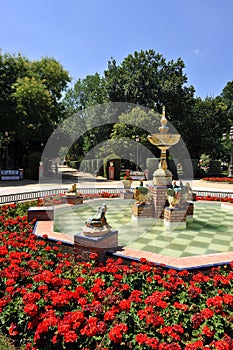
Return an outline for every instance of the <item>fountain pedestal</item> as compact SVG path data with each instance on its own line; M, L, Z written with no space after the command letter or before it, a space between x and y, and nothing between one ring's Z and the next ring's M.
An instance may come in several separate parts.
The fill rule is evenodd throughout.
M104 204L98 208L96 214L88 218L81 232L75 235L74 236L74 253L77 260L88 261L92 259L92 255L96 253L96 260L100 262L105 262L105 252L112 252L116 250L118 246L118 231L113 229L107 222L106 216L107 206L108 205Z
M154 186L150 188L150 192L151 192L154 210L154 218L157 219L163 219L164 215L164 208L167 204L168 206L166 191L167 193L167 187L165 186Z
M130 191L132 182L133 181L131 176L130 175L130 170L127 169L126 172L126 174L122 180L123 185L124 187L123 191L120 192L120 198L125 199L132 199L133 197L133 192Z
M85 261L91 261L91 254L98 254L97 260L103 262L105 259L105 252L112 252L116 250L118 246L118 230L111 230L106 234L102 236L97 236L95 237L91 236L87 236L81 232L74 235L74 252L76 260Z
M68 204L76 205L79 204L83 204L83 197L76 195L70 194L68 195L67 193L66 198L66 200Z
M188 222L192 222L193 221L194 207L194 203L190 202L189 201L187 210L186 214L186 218Z
M133 192L129 191L130 190L126 191L128 190L124 190L120 192L120 198L125 199L133 199Z
M153 218L153 208L152 204L140 204L134 203L132 206L132 214L133 218L139 218L137 219L144 218Z
M176 228L185 229L186 227L186 216L187 208L182 208L176 207L172 208L168 207L165 207L164 210L164 225L168 228Z
M164 219L164 225L169 228L178 226L184 228L186 227L186 218L192 221L193 213L193 204L188 202L192 193L190 185L187 182L185 191L183 185L176 186L176 183L172 184L172 173L168 170L166 158L166 153L168 149L178 143L180 139L180 134L173 134L168 132L169 128L167 125L167 120L165 116L165 108L163 105L162 117L160 121L161 125L159 128L159 133L148 135L148 138L150 142L161 150L161 154L159 166L153 175L153 183L154 185L151 189L154 206L154 217L157 219ZM168 207L169 203L171 207Z

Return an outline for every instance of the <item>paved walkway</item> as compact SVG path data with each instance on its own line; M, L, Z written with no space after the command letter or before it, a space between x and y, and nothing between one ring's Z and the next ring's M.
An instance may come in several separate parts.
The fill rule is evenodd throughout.
M53 178L47 178L42 181L31 180L7 181L0 181L0 195L22 193L50 189L59 188L63 188L65 189L70 188L73 183L77 183L78 188L87 187L117 188L123 188L123 185L121 181L109 180L99 176L95 176L91 174L87 173L80 172L75 169L69 168L64 166L59 168L59 174L54 176ZM233 192L233 184L223 183L215 183L209 182L202 180L194 180L190 182L192 189L197 191L202 190L229 192ZM139 185L139 181L134 181L132 187L135 187ZM145 181L144 184L151 183L153 181Z

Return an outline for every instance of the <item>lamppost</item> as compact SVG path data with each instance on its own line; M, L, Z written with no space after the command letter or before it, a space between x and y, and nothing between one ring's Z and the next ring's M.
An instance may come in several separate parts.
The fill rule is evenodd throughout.
M138 136L137 134L135 139L137 143L137 169L139 172L139 163L138 165L139 161L138 146L140 139L139 134Z
M230 165L228 170L229 170L228 178L229 177L233 177L233 125L230 129L229 136L231 143L231 152ZM227 138L227 136L225 132L223 135L223 139L226 140Z
M6 142L5 140L6 146L5 145L6 152L6 169L8 169L8 138L9 134L8 131L5 131L4 135L5 133L5 138Z

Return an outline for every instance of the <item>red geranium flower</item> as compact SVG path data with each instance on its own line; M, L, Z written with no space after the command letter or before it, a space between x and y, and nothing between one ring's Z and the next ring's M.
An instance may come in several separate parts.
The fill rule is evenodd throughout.
M24 307L24 312L30 316L31 317L33 317L37 315L38 311L38 306L35 304L26 304Z
M110 331L108 335L109 339L114 342L114 343L119 344L122 342L123 337L123 333L126 333L128 330L128 326L126 324L122 323L118 324L116 324Z
M202 330L202 333L206 335L208 337L213 337L213 336L215 332L210 330L210 328L206 325L205 325Z

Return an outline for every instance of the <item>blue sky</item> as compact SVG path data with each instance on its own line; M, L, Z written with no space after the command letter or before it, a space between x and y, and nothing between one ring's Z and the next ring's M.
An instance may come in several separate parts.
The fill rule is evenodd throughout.
M107 66L108 61L112 56L119 63L129 54L139 50L153 49L164 56L166 60L182 58L186 66L184 71L188 78L188 85L194 85L197 97L218 96L228 81L233 81L233 22L232 18L233 10L233 0L227 0L124 0L0 0L0 47L3 53L17 54L19 52L31 60L38 60L43 57L47 56L56 58L70 74L74 81L87 75L98 72L102 75Z

